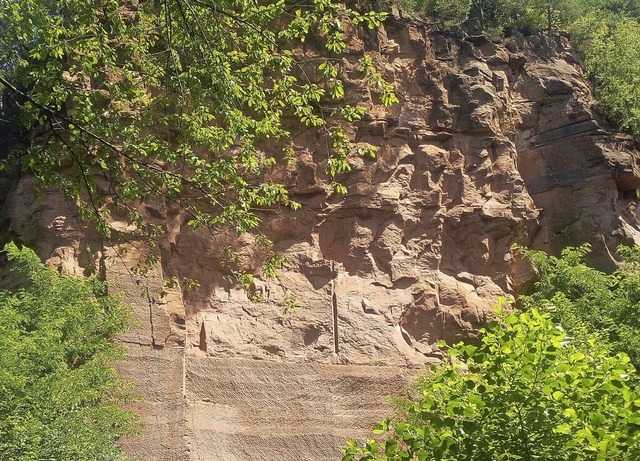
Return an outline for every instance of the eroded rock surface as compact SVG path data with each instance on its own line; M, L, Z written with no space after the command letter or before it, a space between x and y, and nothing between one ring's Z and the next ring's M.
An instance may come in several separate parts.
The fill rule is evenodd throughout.
M9 234L33 245L54 265L71 274L98 269L135 305L139 324L121 340L130 347L130 358L120 367L124 376L137 382L148 402L137 404L148 427L142 437L126 442L127 449L148 460L339 460L338 448L347 437L367 435L371 424L386 414L385 396L400 391L413 373L438 359L437 340L473 339L500 295L516 292L528 275L508 250L514 242L554 252L567 245L588 242L595 246L594 261L603 267L612 266L617 243L640 242L637 207L638 155L629 140L609 134L595 113L579 59L563 36L538 36L498 44L483 36L447 33L425 24L390 21L375 37L354 36L344 63L348 99L369 105L367 117L350 129L358 142L378 147L377 159L352 157L352 171L340 178L350 191L344 198L334 193L325 174L325 139L307 130L294 138L300 160L293 166L271 172L287 183L302 211L274 210L263 212L264 231L288 261L275 281L258 276L262 255L248 237L231 242L227 235L191 231L179 211L158 203L152 215L168 229L158 254L159 262L143 275L128 272L144 258L145 245L126 243L127 223L114 223L123 238L105 243L77 223L60 197L53 195L41 203L31 203L29 180L23 180L5 205ZM365 48L371 49L387 78L395 83L401 104L386 110L361 82L353 64ZM224 279L229 273L220 263L225 245L235 246L241 266L258 274L256 288L263 300L254 302ZM201 286L188 290L163 286L163 279L197 279ZM283 307L294 298L301 313L283 314Z

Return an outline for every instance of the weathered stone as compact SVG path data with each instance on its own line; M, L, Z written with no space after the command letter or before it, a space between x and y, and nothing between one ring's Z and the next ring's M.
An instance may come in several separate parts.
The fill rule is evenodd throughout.
M191 230L178 210L162 204L150 204L145 213L168 230L160 245L159 260L143 277L127 271L145 259L143 243L126 241L131 229L125 219L113 220L118 235L113 248L74 220L61 196L50 194L43 203L32 203L33 180L25 177L4 204L8 235L17 236L66 274L100 273L134 306L138 325L120 339L130 347L130 358L120 366L123 376L136 382L146 401L136 405L148 427L140 438L125 441L126 449L146 460L339 460L337 448L349 436L366 436L369 426L386 413L385 396L399 391L414 372L438 359L437 340L475 339L500 294L515 293L532 278L527 266L509 252L514 242L557 253L564 245L589 242L594 246L594 261L605 267L614 265L608 249L624 242L640 242L637 189L640 184L638 153L626 140L609 134L592 110L592 98L578 59L563 37L535 37L499 44L477 34L460 42L450 34L416 23L390 21L370 41L354 35L347 52L360 54L365 43L380 43L372 52L396 87L401 104L387 109L369 92L355 67L345 60L348 99L369 106L368 117L352 129L358 141L377 148L377 160L354 156L348 160L353 170L339 178L350 190L344 198L334 193L324 170L327 154L314 132L299 130L293 140L299 155L296 165L274 169L272 177L285 183L304 209L264 211L262 229L288 261L275 280L264 280L258 268L266 255L255 248L251 237ZM254 301L226 280L229 270L221 265L224 247L232 245L242 267L256 274L255 288L262 298ZM199 280L201 286L182 291L179 286L187 279ZM282 313L295 296L300 314ZM179 285L167 288L162 280L174 277Z

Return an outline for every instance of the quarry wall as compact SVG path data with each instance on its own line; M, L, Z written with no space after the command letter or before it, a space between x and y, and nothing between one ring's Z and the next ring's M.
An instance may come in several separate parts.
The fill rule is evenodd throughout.
M580 60L564 35L542 35L497 42L482 34L447 30L417 22L390 20L374 35L353 35L343 64L348 101L367 104L367 116L348 129L357 141L377 147L377 159L352 157L350 172L339 178L348 188L347 196L335 194L324 172L327 157L317 132L298 129L294 138L298 159L294 165L276 168L271 174L288 185L293 198L303 205L300 211L277 209L261 211L264 232L288 261L275 280L259 276L263 254L248 236L233 240L228 234L191 230L181 210L169 203L149 203L144 213L167 231L156 249L136 240L126 222L113 219L114 238L105 241L76 219L64 198L53 192L41 201L33 201L34 178L21 178L3 202L4 236L35 247L41 256L64 272L79 274L96 267L135 309L137 323L121 340L129 349L128 357L119 367L122 376L135 382L143 399L135 405L145 424L143 435L123 442L126 449L143 460L254 461L340 460L339 448L347 438L368 436L372 424L389 413L386 395L401 393L413 375L441 358L435 342L474 338L500 295L517 293L533 274L509 250L516 243L556 253L564 246L589 242L594 246L593 262L603 268L614 266L616 245L640 241L638 217L638 154L629 138L611 133L596 113ZM385 109L359 78L354 63L365 49L371 51L387 79L394 83L400 104ZM240 265L257 274L255 288L262 300L254 301L227 281L228 269L221 265L224 246L234 245ZM298 314L283 313L283 307L294 297L300 309ZM159 260L142 271L137 270L151 251ZM188 290L179 281L196 279L201 285Z

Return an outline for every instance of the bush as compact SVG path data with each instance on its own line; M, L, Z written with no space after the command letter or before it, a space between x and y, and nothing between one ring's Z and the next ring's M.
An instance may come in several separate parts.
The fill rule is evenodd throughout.
M611 274L606 274L586 265L584 261L590 250L590 246L586 244L576 248L570 247L562 251L560 259L541 252L519 248L518 251L530 259L538 273L539 279L535 286L534 292L527 296L521 296L520 301L524 309L536 306L550 313L554 321L561 325L570 332L577 342L584 342L597 335L615 352L623 352L629 355L634 366L640 368L640 247L619 247L617 251L622 257L621 267Z
M617 15L605 15L592 13L581 18L572 25L571 29L577 45L584 55L587 68L591 77L601 110L612 122L622 129L633 133L636 137L640 137L640 76L636 70L640 59L640 49L637 45L640 41L640 25L637 18L633 19Z
M384 460L410 461L556 460L640 460L640 397L628 383L635 370L624 353L612 356L595 341L591 341L588 353L567 340L564 331L553 324L549 316L534 309L530 312L508 314L488 327L479 347L459 343L448 351L449 362L433 368L415 383L415 397L400 403L398 417L380 423L374 432L388 434L385 441L368 440L364 445L352 440L344 448L344 461Z
M19 278L21 289L0 289L0 459L4 461L59 460L69 461L118 460L126 459L114 443L119 437L136 431L136 418L132 413L121 410L117 404L130 397L128 386L117 378L112 362L123 357L123 349L113 343L114 336L124 330L131 315L117 299L105 295L105 284L96 280L63 276L54 270L46 268L32 251L10 244L5 249L12 264L12 271Z

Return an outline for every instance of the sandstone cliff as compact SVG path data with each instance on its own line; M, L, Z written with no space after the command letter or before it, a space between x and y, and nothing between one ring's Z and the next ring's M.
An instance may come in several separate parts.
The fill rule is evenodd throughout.
M141 437L125 442L127 449L147 460L275 461L340 459L337 449L347 437L367 435L371 424L385 415L384 396L401 390L411 375L423 366L438 360L436 341L474 337L499 295L516 292L529 276L508 250L514 242L553 252L569 244L593 243L596 264L610 268L617 243L640 242L636 191L639 186L638 155L629 139L609 133L596 114L580 61L564 36L539 36L497 43L482 35L446 32L427 24L390 21L374 36L353 36L349 51L354 59L369 48L396 88L401 104L386 110L364 87L348 58L344 61L348 99L369 104L367 118L350 129L356 140L378 148L378 159L352 158L352 171L340 178L350 191L345 197L334 194L324 174L325 140L312 131L300 131L294 139L299 156L298 164L271 172L289 185L294 198L303 204L302 211L270 210L263 212L264 231L289 261L276 280L258 280L255 285L263 300L255 302L225 281L226 269L220 265L223 247L232 242L244 267L257 271L263 256L248 239L232 241L225 235L191 231L180 211L164 203L148 204L148 219L164 224L167 236L155 251L129 238L126 222L112 222L119 235L112 241L100 240L74 218L63 199L53 193L40 203L32 201L33 179L22 178L4 203L5 234L35 247L52 264L74 274L96 266L136 308L137 326L121 340L129 346L129 358L121 366L122 375L136 382L146 401L137 404L147 428ZM159 262L142 273L131 272L149 250L158 252ZM163 279L197 279L202 285L191 290L164 286ZM284 303L294 295L301 309L298 315L282 314Z

